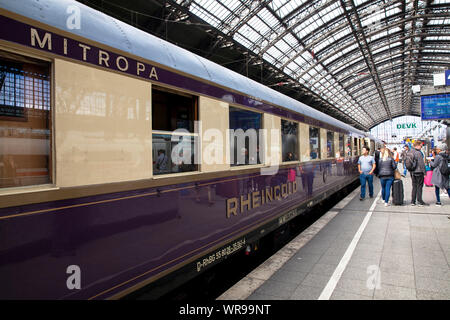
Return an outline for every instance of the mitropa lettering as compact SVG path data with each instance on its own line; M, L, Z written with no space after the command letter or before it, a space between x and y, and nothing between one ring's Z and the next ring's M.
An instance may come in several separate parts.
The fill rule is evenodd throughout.
M237 197L230 198L226 200L226 217L230 218L232 214L236 216L238 212L243 213L275 200L281 200L288 197L291 194L297 192L297 184L295 181L282 184L272 187L268 187L262 190L253 192Z
M74 40L60 37L49 32L39 31L35 28L30 27L30 46L64 55L78 60L87 62L98 66L123 72L145 78L155 80L159 80L157 71L155 67L145 63L94 47L86 44L80 43Z

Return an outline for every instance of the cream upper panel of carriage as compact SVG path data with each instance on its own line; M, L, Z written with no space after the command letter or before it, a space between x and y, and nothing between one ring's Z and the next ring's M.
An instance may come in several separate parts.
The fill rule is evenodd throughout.
M253 102L258 105L258 100L265 101L305 115L348 131L363 135L364 133L346 124L265 86L170 43L153 36L73 0L42 0L38 2L31 0L16 1L12 0L3 0L0 4L2 8L69 32L133 54L160 64L215 83L243 93L257 99ZM79 20L74 19L79 16Z
M55 59L54 65L55 75L55 125L56 185L60 187L74 186L144 179L152 177L151 166L152 161L151 146L152 142L151 129L151 83L127 77L125 82L123 76L113 73L61 60Z

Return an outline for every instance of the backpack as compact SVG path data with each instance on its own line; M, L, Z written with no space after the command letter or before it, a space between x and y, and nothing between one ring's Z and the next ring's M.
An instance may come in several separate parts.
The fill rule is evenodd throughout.
M448 165L448 159L446 157L442 157L442 159L440 167L440 171L441 175L446 176L448 177L450 174L450 169Z
M411 151L406 154L405 162L405 166L408 171L413 171L416 169L417 163L414 157L414 151Z

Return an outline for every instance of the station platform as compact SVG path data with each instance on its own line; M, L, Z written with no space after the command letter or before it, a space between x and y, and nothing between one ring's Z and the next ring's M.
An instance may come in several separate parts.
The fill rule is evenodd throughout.
M423 199L429 206L411 206L411 179L409 175L403 179L405 205L385 207L381 200L380 181L374 178L374 197L360 201L359 197L360 191L359 187L288 244L218 298L218 300L328 300L382 300L386 299L411 300L450 300L450 200L447 194L441 195L442 207L435 206L435 194L434 187L423 187Z

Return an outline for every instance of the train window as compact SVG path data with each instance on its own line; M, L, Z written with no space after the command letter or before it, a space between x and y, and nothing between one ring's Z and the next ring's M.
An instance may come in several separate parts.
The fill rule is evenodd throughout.
M357 156L358 154L358 142L357 140L359 139L355 138L353 140L353 156Z
M346 155L347 157L351 157L352 155L352 141L350 136L347 136L347 143L346 147L347 147L346 151Z
M184 129L194 134L194 123L197 119L197 97L179 92L174 91L153 85L152 90L152 130L166 131L170 132L179 129Z
M259 144L259 131L262 127L262 114L233 107L229 107L230 140L230 154L231 156L230 165L235 166L253 164L261 164Z
M344 136L343 134L339 134L339 157L343 157L345 155L344 140Z
M51 130L50 63L1 51L0 52L0 187L13 187L45 184L51 182Z
M197 140L198 135L195 131L194 124L198 117L197 108L197 97L190 95L155 86L152 86L152 145L153 167L153 174L156 175L176 173L194 171L198 171L198 162L196 158L196 151L198 147Z
M282 146L282 162L293 161L298 161L298 123L285 120L282 119L281 122Z
M310 125L309 129L309 133L310 151L310 158L311 160L320 159L321 157L320 150L320 130L319 128L311 127Z
M195 137L186 135L153 134L152 142L153 148L153 163L154 161L153 171L154 175L175 173L195 171L198 171L198 164L196 164L195 153L196 144Z
M327 131L327 157L330 158L334 157L334 132L330 131Z

